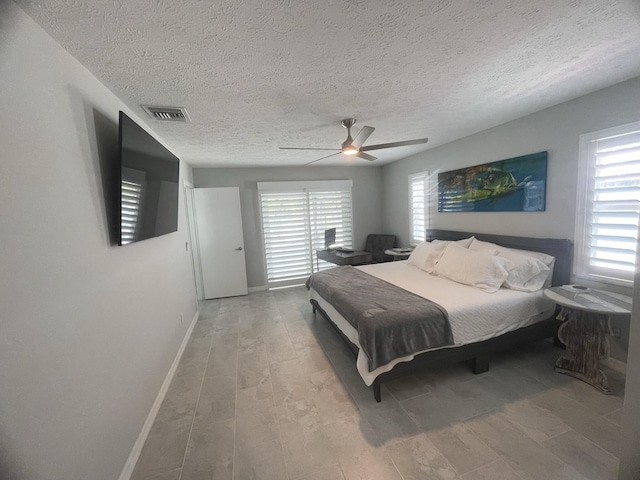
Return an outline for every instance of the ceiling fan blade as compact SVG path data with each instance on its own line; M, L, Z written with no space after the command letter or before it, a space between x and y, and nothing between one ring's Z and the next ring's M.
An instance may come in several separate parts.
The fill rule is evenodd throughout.
M310 162L306 163L305 166L319 161L333 156L337 155L341 153L339 150L338 152L324 157L319 158Z
M280 149L300 150L323 150L336 151L340 149L332 148L316 148L296 147L277 147Z
M377 157L367 154L363 152L358 152L353 155L354 156L370 161L372 161L376 160Z
M404 141L387 143L385 144L371 145L363 147L359 150L365 151L388 148L407 146L412 145L423 144L428 142L428 138L423 138L421 139L417 139Z
M359 133L351 143L353 147L360 149L364 143L369 137L376 128L368 126L363 126Z

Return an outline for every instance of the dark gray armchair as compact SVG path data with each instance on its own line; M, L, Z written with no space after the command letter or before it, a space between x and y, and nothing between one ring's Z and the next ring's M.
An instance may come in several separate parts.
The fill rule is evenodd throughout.
M393 260L393 257L384 254L385 250L393 248L396 242L396 236L389 234L369 234L367 237L365 247L365 251L372 253L372 263L379 263Z

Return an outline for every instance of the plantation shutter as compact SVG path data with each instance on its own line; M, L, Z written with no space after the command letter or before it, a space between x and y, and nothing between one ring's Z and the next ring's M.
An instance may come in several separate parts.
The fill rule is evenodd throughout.
M309 254L309 227L306 194L302 192L292 192L272 193L261 193L263 231L265 243L265 255L267 268L268 282L277 281L284 281L311 275L311 270L308 260Z
M258 182L260 198L268 288L302 283L312 272L335 266L322 261L317 262L315 251L324 248L324 230L330 228L336 228L336 243L346 247L352 247L352 214L351 181L323 182Z
M581 274L593 277L632 281L634 277L640 212L640 130L629 133L590 140L587 145L589 168L587 176L587 211L585 216L584 241L581 262Z
M427 188L428 172L422 172L409 176L409 191L410 225L410 243L415 245L426 240L426 235L428 209L427 200Z
M351 188L342 189L315 191L309 191L310 220L312 245L315 256L315 250L324 248L324 230L336 227L336 244L345 247L352 247L352 209Z
M140 215L140 211L145 180L145 172L123 167L121 181L121 237L120 241L121 245L125 245L134 241L136 237L136 231L138 227L138 220Z

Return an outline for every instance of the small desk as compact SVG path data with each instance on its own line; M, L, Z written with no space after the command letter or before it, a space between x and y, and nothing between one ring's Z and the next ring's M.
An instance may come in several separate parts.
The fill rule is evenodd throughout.
M362 251L355 251L348 253L344 252L340 252L333 250L329 251L325 250L316 250L317 260L322 260L339 265L358 265L370 263L372 262L372 255L370 252Z
M544 290L544 295L557 303L561 308L557 318L563 322L558 331L558 337L573 357L562 356L556 361L555 371L577 378L593 386L605 394L610 394L606 374L599 368L598 361L609 357L609 341L607 335L610 331L610 316L615 315L631 315L631 298L627 296L588 288L567 285L560 287L554 287Z
M393 261L400 260L404 260L408 258L412 253L413 249L405 248L394 248L385 250L385 255L393 256Z

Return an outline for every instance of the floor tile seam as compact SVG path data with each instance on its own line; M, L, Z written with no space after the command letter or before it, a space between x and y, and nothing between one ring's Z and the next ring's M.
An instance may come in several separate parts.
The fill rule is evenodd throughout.
M498 460L501 460L510 466L504 457L487 443L483 438L465 425L460 425L462 424L483 416L489 413L504 413L495 409L488 412L480 413L467 418L455 422L456 425L459 425L463 427L467 433L469 433L489 451L493 453L497 457L492 461L488 462L488 463L478 467L478 469L486 466ZM446 455L434 444L435 448L446 458ZM421 428L421 430L428 434L424 428ZM463 475L459 474L454 468L454 470L460 477ZM465 475L468 473L470 472L466 472ZM512 468L516 474L515 470Z
M385 452L385 453L391 462L391 463L395 469L398 474L400 479L405 480L405 478L400 471L400 470L393 459L393 458L386 449L387 448L386 445L383 444L383 448Z
M539 442L544 448L550 451L555 454L555 453L546 446L545 443L560 436L572 431L573 432L581 437L585 441L592 446L611 457L615 461L620 461L619 457L608 451L601 446L600 445L584 435L572 428L568 429L570 430L555 435L544 440Z
M609 416L614 414L618 412L619 410L623 414L622 409L623 411L623 407L620 407L609 413L601 415L603 418L615 425L621 428L625 427L624 426L623 424L616 422L610 418L608 418Z
M422 428L418 426L419 431L423 434L425 434L427 439L433 448L439 453L441 457L454 473L456 474L457 478L456 480L462 478L461 474L458 472L441 450L435 444L428 435ZM401 442L400 440L399 442L395 442L387 447L387 445L384 445L385 450ZM389 456L393 462L393 458L389 455ZM395 466L395 461L394 464Z
M187 456L189 448L189 443L193 432L194 426L199 404L203 386L206 378L206 372L209 364L209 360L211 355L211 349L213 342L213 335L210 340L208 352L204 370L203 369L200 385L198 392L197 400L195 406L192 416L191 426L190 426L185 447L182 461L180 467L180 474L177 480L182 480L182 474L184 470L184 466Z
M322 466L317 470L323 469L327 469L332 467L337 466L340 471L342 474L343 478L346 478L344 474L344 472L339 462L338 460L338 462ZM290 480L302 480L309 477L309 475L305 474L306 475L302 475L294 477L290 477Z
M512 422L510 419L506 418L506 421L516 428L528 438L537 444L546 451L552 454L556 458L564 465L575 471L579 474L575 468L571 465L566 462L562 459L554 452L548 448L540 442L530 436L526 430L520 424ZM517 474L518 474L508 461L508 457L496 451L489 445L479 436L472 432L488 449L492 451L510 467ZM499 410L495 412L505 415L503 411ZM482 415L487 415L485 414L480 414L473 417L476 418Z
M561 462L561 463L569 468L576 473L581 476L581 478L586 480L586 477L579 472L576 467L568 463L559 456L556 452L545 445L540 443L540 444L547 452L551 454ZM583 436L584 439L588 440L587 438Z
M428 432L416 422L399 400L398 403L402 410L407 416L416 426L418 430L427 436L427 438L436 451L437 451L447 464L457 476L457 477L461 478L461 475L455 468L448 459L442 450L438 448L428 435ZM426 393L411 398L414 398L432 393L431 391ZM391 391L389 392L393 395Z
M574 402L597 417L602 417L602 419L611 424L616 425L615 423L605 417L609 415L613 413L621 407L616 408L606 413L599 413L595 411L589 406L583 403L571 396L564 392L562 387L555 386L553 387L549 387L556 391L562 396L569 400L569 401ZM580 382L581 380L575 379L576 382ZM597 390L594 388L595 392Z
M328 367L322 368L311 373L302 372L308 377L316 373L327 371L333 371L337 374L335 368ZM293 351L294 350L297 361L301 362L301 354L308 349L296 349L294 345ZM329 356L319 343L317 345L320 349L331 365ZM293 340L292 343L293 345Z
M488 467L488 466L501 461L507 465L518 478L513 480L528 480L523 477L514 469L500 456L497 458L490 462L484 465L478 467L463 474L457 474L463 480L464 480L464 477L469 475L480 470L480 469Z
M389 453L385 444L379 434L377 433L370 420L363 414L360 403L355 399L355 396L352 396L360 414L358 420L366 422L369 428L377 440L377 444L382 447L384 454L391 463L395 469L401 479L404 480L404 477L399 470L393 459ZM372 446L371 447L370 451L375 455L377 448L378 447ZM350 417L356 421L355 415ZM421 431L420 427L416 425L418 431ZM410 420L415 423L409 415ZM349 391L348 387L346 391Z
M391 391L387 388L386 390L392 395L397 402L401 409L405 414L413 423L416 427L417 427L418 431L423 432L424 430L418 423L410 414L409 412L402 403L401 401L397 400ZM411 398L415 398L427 395L433 392L427 392L427 393L419 395ZM384 401L384 399L381 400Z
M430 391L414 395L406 398L400 399L394 394L392 390L390 390L387 386L387 391L391 394L398 403L414 399L421 396L428 395L433 393L433 391Z
M276 419L276 425L278 433L279 444L280 448L280 454L282 462L285 472L286 479L290 480L290 477L286 467L286 460L284 450L282 430L279 419L276 415L275 421ZM272 379L271 364L269 364L269 382L271 386L271 391L275 392ZM269 355L267 351L267 359L268 361ZM275 393L274 394L274 405L275 403ZM278 404L273 406L278 407Z
M433 390L429 392L426 392L406 399L400 400L396 400L401 404L410 400L414 400L427 395L434 394ZM446 384L445 387L445 388L449 388ZM451 393L454 393L452 390ZM388 387L387 390L389 390Z
M152 480L158 477L159 476L169 473L179 468L181 469L180 476L182 473L182 467L178 467L176 468L172 468L168 470L154 473L149 476L146 476L142 478L137 479L139 480ZM178 480L181 479L179 475Z
M240 332L238 327L238 332L236 338L236 368L235 373L236 383L235 394L234 411L233 434L234 436L232 454L232 479L235 479L236 467L237 441L238 402L239 394L238 381L239 383L240 349Z
M491 374L493 373L490 369L489 371L477 374L475 374L467 379L451 382L447 382L447 387L451 384L464 384L469 383L474 381L478 381L483 378L487 377L496 378Z

